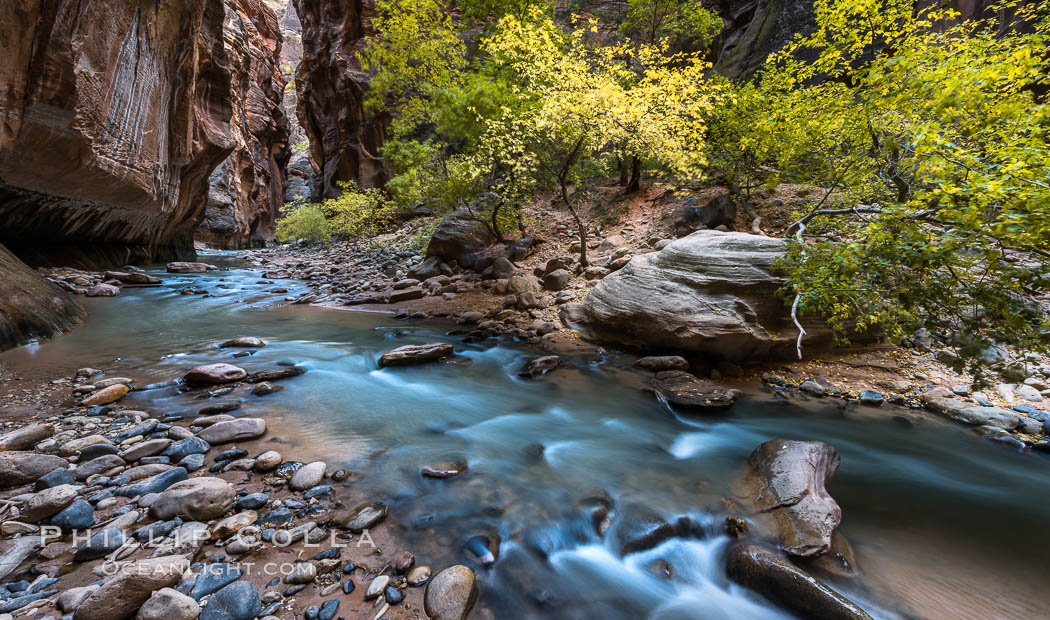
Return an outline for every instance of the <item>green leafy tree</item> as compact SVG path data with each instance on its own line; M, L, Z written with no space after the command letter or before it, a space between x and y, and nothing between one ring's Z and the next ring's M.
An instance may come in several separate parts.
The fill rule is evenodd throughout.
M376 33L359 55L362 66L372 74L365 100L367 109L388 111L396 115L391 129L395 136L407 135L426 119L432 91L457 84L467 61L465 47L457 32L446 4L437 0L378 0L377 14L372 23Z
M680 48L688 41L696 50L706 48L724 28L724 21L715 13L705 8L699 0L626 0L626 11L621 29L624 35L637 38L651 46L665 39Z
M1004 14L1016 14L1018 22L1004 25L992 20L959 23L957 13L944 9L914 10L911 0L816 0L817 31L772 58L756 93L770 104L748 139L788 179L816 184L825 189L792 228L795 240L789 255L779 266L790 282L784 291L796 313L809 311L827 316L842 334L877 325L899 340L922 326L954 344L967 360L993 341L1046 350L1048 322L1036 303L1050 276L1050 152L1047 142L1050 110L1034 93L1045 92L1050 65L1047 49L1049 26L1045 5L1005 2Z
M676 174L696 175L703 165L704 112L711 104L710 90L703 78L707 65L693 55L669 54L665 44L594 46L588 39L598 28L593 21L566 34L549 19L535 12L526 20L505 16L483 47L496 66L512 74L524 104L517 109L504 108L500 117L491 119L481 142L475 171L480 176L498 170L507 192L522 197L538 187L553 187L576 223L580 242L580 265L587 267L587 234L582 212L582 194L591 172L602 169L607 156L650 158Z

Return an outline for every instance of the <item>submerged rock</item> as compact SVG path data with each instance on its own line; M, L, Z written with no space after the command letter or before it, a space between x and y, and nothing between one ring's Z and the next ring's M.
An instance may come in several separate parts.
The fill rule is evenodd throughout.
M731 486L733 493L751 504L758 514L772 519L774 532L782 548L791 555L808 557L822 554L830 550L832 534L841 521L841 509L825 488L838 468L839 456L834 448L820 442L809 442L775 439L762 444L755 449L748 461L746 470Z
M736 392L716 385L708 381L702 380L686 372L680 371L661 371L653 378L649 390L659 399L671 406L690 410L707 411L717 411L731 408L736 399Z
M870 616L856 604L779 556L759 546L737 544L730 548L727 558L727 575L735 582L757 592L803 617L833 620L871 620Z

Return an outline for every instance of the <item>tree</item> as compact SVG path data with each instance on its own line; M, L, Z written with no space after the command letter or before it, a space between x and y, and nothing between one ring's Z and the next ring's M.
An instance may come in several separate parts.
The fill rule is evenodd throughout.
M825 189L792 227L795 241L780 268L789 280L784 292L797 311L824 314L843 335L878 324L898 340L922 326L956 346L964 359L972 359L989 343L998 341L1046 350L1050 325L1035 301L1050 282L1050 153L1047 142L1050 110L1034 93L1045 92L1050 61L1046 52L1050 29L1046 5L1004 2L997 8L1016 10L1018 22L1004 25L990 20L959 23L957 13L941 9L914 10L911 0L816 0L817 31L774 56L757 86L760 97L771 103L749 138L786 179L818 185Z
M691 43L694 49L705 49L724 27L724 22L717 14L703 7L699 0L627 0L625 18L620 30L627 36L637 38L649 45L654 45L664 40L679 49L687 42Z
M606 156L650 158L680 175L697 175L703 164L704 113L710 106L711 94L702 74L709 67L694 55L668 53L666 44L595 46L587 38L598 29L593 21L565 35L550 19L534 10L525 21L509 14L501 20L493 34L482 42L496 67L511 74L521 103L516 111L505 107L500 116L489 120L478 152L504 174L505 185L516 195L527 195L536 187L552 187L576 223L579 237L581 267L588 267L586 227L581 213L585 183L595 170L604 172ZM479 174L491 167L477 165Z
M408 135L426 118L432 91L459 84L461 73L467 62L465 47L456 30L446 5L438 0L378 0L376 15L372 22L377 34L358 55L363 67L372 73L365 99L366 107L372 110L382 110L396 113L391 132L396 136Z

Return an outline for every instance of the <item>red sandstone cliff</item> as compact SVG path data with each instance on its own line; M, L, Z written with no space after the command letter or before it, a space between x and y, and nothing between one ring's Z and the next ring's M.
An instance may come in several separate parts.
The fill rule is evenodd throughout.
M302 26L303 57L296 76L299 120L310 142L310 160L314 171L313 196L317 198L338 194L337 181L353 180L366 187L383 184L385 177L380 152L386 120L366 113L363 104L364 89L367 85L367 75L362 71L356 55L366 37L370 34L370 21L374 11L374 0L293 0Z
M281 17L259 0L226 0L227 7L223 41L231 75L232 104L231 137L235 144L233 152L212 172L204 217L197 230L196 238L222 248L238 248L258 246L272 239L275 220L283 203L287 184L286 165L291 154L289 143L289 127L282 102L285 94L286 82L281 72L282 50Z

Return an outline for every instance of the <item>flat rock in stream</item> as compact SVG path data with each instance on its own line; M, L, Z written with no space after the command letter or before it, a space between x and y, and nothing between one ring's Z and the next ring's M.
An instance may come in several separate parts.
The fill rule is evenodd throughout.
M727 389L683 371L674 370L658 372L650 384L649 391L672 407L697 411L716 411L728 409L734 404L736 397L734 391Z
M834 590L809 575L780 556L759 546L737 544L730 548L727 558L727 574L731 580L757 592L805 618L819 618L823 620L871 620L871 616L857 605Z
M198 433L198 437L211 444L219 444L252 439L264 435L267 429L265 420L261 418L240 418L221 422L209 426Z
M244 379L247 375L246 371L242 368L229 364L219 363L196 367L183 377L186 383L192 385L212 385L228 383Z
M402 366L420 364L435 361L453 354L454 346L448 343L431 343L419 345L408 345L397 348L383 355L378 362L379 367Z
M217 267L206 263L194 262L171 262L166 265L166 269L168 273L187 274L195 274L206 273L209 271L217 269Z
M246 378L247 382L252 384L272 381L299 376L305 374L306 370L299 367L285 367L287 368L269 369L252 373Z
M772 528L782 548L791 555L805 557L817 556L830 550L832 535L841 520L841 509L825 488L839 466L839 456L834 448L823 443L775 439L759 445L750 456L745 470L731 485L732 492L743 500L750 503L757 517L767 516L772 519Z

